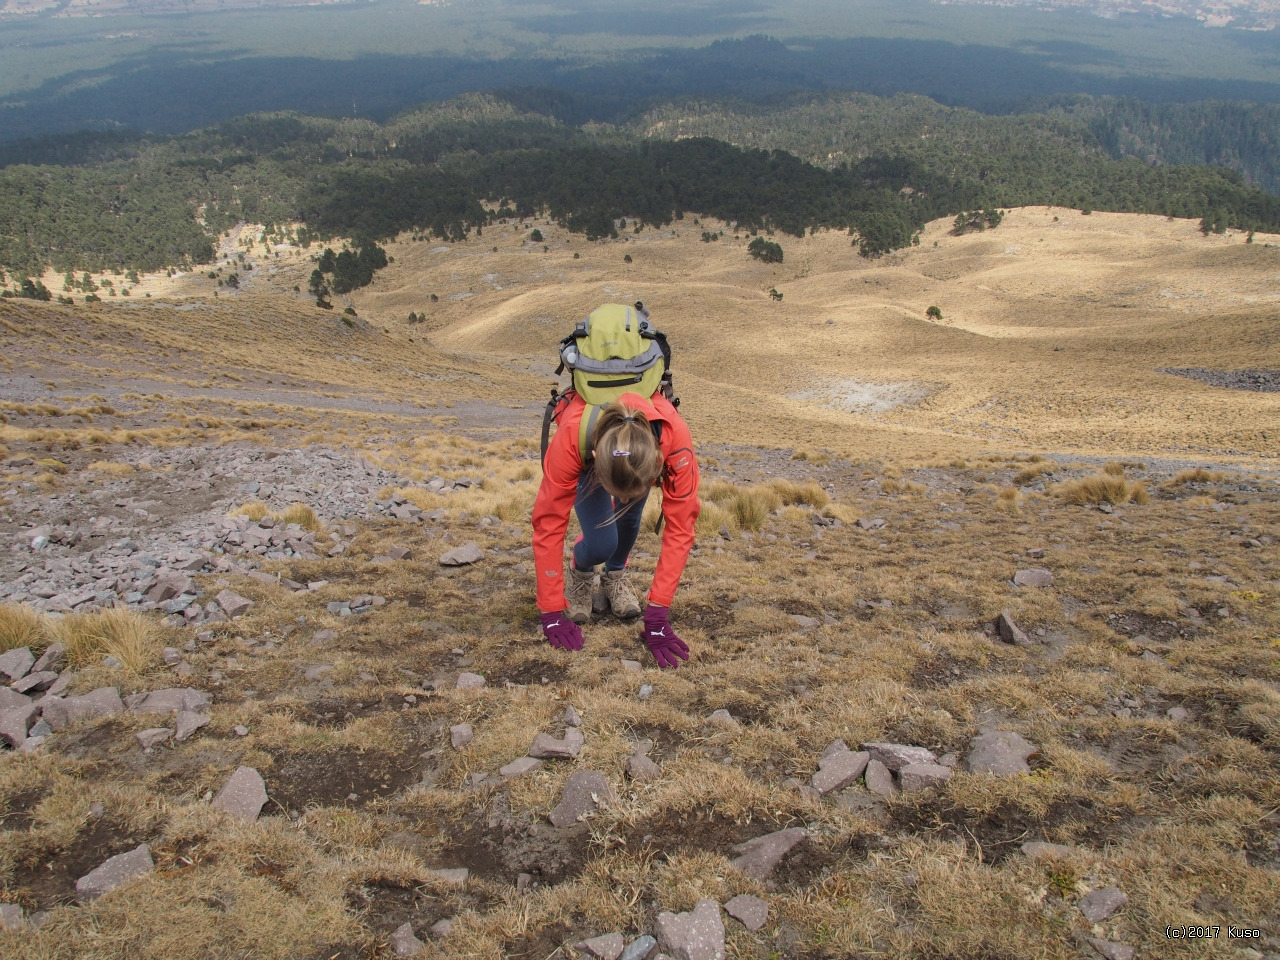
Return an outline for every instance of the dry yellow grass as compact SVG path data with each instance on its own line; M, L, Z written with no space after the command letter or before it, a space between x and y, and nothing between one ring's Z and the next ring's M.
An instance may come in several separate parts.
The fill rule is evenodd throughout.
M316 532L322 530L322 525L314 510L305 503L292 503L285 510L276 516L277 522L287 525L296 524L306 531Z
M0 604L0 652L28 646L34 650L42 650L48 641L42 616L36 611L26 605Z
M1183 469L1163 484L1168 488L1175 488L1189 483L1200 484L1225 482L1227 478L1224 473L1217 471L1211 471L1201 467Z
M1067 481L1054 487L1054 492L1068 503L1079 505L1098 505L1104 502L1116 505L1131 503L1142 505L1150 503L1150 495L1145 485L1141 482L1128 481L1121 476L1100 473L1094 476Z
M160 632L156 621L132 610L116 608L93 613L68 615L49 624L47 630L54 639L66 645L68 661L74 666L82 667L101 662L106 656L114 657L123 669L134 675L140 675L159 665L161 649Z

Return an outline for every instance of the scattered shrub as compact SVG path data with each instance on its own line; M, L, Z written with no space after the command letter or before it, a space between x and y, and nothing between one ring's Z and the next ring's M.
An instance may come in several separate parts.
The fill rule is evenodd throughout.
M1202 467L1183 469L1163 485L1168 488L1173 488L1190 483L1221 483L1225 481L1226 475L1220 472L1210 471Z
M1015 487L1001 489L997 498L997 504L998 508L1007 512L1015 515L1020 513L1020 501L1021 495L1019 490Z
M1103 472L1109 476L1118 477L1123 477L1125 474L1125 465L1121 463L1112 461L1107 463L1103 468Z
M230 516L244 516L253 522L257 522L267 515L269 511L267 505L258 501L254 501L242 505L231 512Z
M1044 461L1033 463L1019 471L1015 476L1013 482L1020 486L1026 485L1045 474L1051 474L1057 465L1053 462Z
M319 519L313 510L307 505L303 503L295 503L290 505L277 517L278 521L284 524L296 524L308 531L315 532L320 530L322 526Z

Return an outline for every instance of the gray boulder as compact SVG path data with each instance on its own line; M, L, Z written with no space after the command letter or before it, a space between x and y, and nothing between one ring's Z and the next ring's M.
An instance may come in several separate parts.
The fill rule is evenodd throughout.
M933 787L940 786L951 778L953 774L950 768L937 764L908 764L899 771L899 778L901 786L904 792L915 792Z
M861 749L868 752L871 760L879 761L890 771L896 773L908 764L931 764L937 762L937 756L927 749L922 747L890 743L877 742L861 744Z
M724 904L725 911L740 922L751 932L755 932L762 928L768 919L769 909L767 902L756 896L743 894L734 897Z
M826 756L820 761L820 768L813 776L811 785L823 795L847 787L863 774L870 759L870 754L865 751L852 752L846 749Z
M0 655L0 672L7 676L10 682L18 681L28 674L37 660L28 647L22 647L10 650Z
M726 957L725 930L720 914L720 907L714 900L705 899L698 902L692 911L678 914L665 911L659 914L654 929L656 938L662 950L677 960L722 960Z
M471 724L463 724L451 726L450 730L450 738L451 746L455 749L460 749L471 742L474 736L474 730Z
M124 703L130 712L141 713L171 713L184 711L198 712L208 707L212 700L208 693L190 688L168 688L134 694L124 698Z
M39 708L29 701L26 706L13 707L5 710L0 710L0 741L13 748L20 748L26 742L30 730L39 712Z
M649 960L654 955L658 948L657 940L649 935L643 935L635 940L624 949L618 960Z
M49 671L60 672L66 665L66 646L58 641L50 645L32 666L31 671L36 672Z
M596 811L599 807L611 805L616 799L611 787L603 775L597 771L581 770L573 774L567 781L559 803L549 814L550 822L557 827L565 827L574 824L582 817Z
M998 634L1003 641L1010 644L1024 646L1030 645L1030 640L1026 633L1020 629L1014 621L1010 612L1006 610L1001 612L996 621L996 626Z
M890 797L894 791L893 775L883 763L873 758L869 761L865 774L865 783L868 790L881 797Z
M22 707L29 705L32 701L30 697L18 693L7 686L0 686L0 711Z
M474 543L468 543L451 550L442 555L439 560L440 565L447 566L462 566L476 563L485 558L485 552Z
M216 809L222 810L238 818L252 821L257 819L268 798L263 778L256 769L242 765L235 772L213 800L211 806Z
M1081 912L1091 924L1099 923L1108 918L1128 902L1128 896L1116 887L1110 887L1093 891L1082 898L1078 905Z
M92 900L117 888L132 880L153 870L154 864L148 845L144 843L131 851L112 857L77 881L75 887L77 898L83 901Z
M228 617L233 619L244 614L252 607L254 602L228 589L224 589L214 598L217 604Z
M505 778L510 779L524 775L540 768L544 765L542 760L525 756L516 759L500 768L499 773Z
M748 876L758 880L764 880L782 860L792 848L808 836L808 832L805 828L792 827L770 833L734 846L730 849L735 856L730 861L730 865L740 870Z
M471 672L463 672L458 677L456 683L456 688L464 690L469 689L479 689L485 687L487 683L486 679L482 676Z
M103 687L82 696L63 699L48 696L40 702L43 706L42 715L53 731L58 732L66 729L74 723L93 718L123 713L125 708L116 687Z
M633 754L628 760L625 768L627 776L632 780L641 783L651 783L661 778L661 770L657 763L642 754Z
M180 711L177 716L175 734L174 738L176 742L184 742L200 728L210 723L211 718L208 714L198 713L190 711Z
M576 759L584 743L584 736L577 728L568 728L563 740L558 740L544 733L538 733L527 755L541 759Z
M1103 960L1134 960L1135 954L1134 948L1121 944L1112 942L1088 936L1087 941Z
M53 671L41 671L37 672L33 670L20 680L16 681L11 685L11 689L20 694L34 693L48 690L58 678L58 673Z
M153 728L141 731L136 734L137 739L144 750L149 750L169 739L173 736L173 731L167 728L161 727L159 728Z
M625 946L623 935L615 932L581 941L574 945L575 949L599 960L617 960L621 956Z
M1052 586L1054 580L1053 575L1049 570L1040 568L1016 570L1013 580L1014 586L1040 588L1046 588Z
M416 937L410 923L405 922L390 935L389 944L396 956L406 958L415 956L424 946L423 942Z
M16 933L21 931L25 928L26 922L21 905L3 902L0 906L0 930Z
M965 761L965 769L972 773L984 773L999 776L1013 776L1032 772L1027 760L1039 753L1038 747L1013 731L989 731L981 734L971 743L969 754Z

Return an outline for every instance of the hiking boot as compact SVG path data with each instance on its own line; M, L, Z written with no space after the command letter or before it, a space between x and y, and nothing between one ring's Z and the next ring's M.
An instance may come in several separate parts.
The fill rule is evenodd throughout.
M579 571L571 562L569 566L569 576L564 584L568 615L575 623L582 624L590 622L593 604L593 595L598 584L598 575L593 571Z
M613 571L606 570L601 581L603 591L615 616L621 619L632 619L640 615L641 611L638 597L630 584L627 569Z

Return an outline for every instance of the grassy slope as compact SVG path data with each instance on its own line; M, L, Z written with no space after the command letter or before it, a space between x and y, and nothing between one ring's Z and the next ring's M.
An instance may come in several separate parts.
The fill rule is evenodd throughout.
M1274 879L1280 714L1276 559L1245 539L1280 536L1275 484L1229 477L1163 488L1166 473L1127 469L1148 484L1154 502L1105 516L1028 485L1090 476L1091 468L976 451L1078 449L1120 456L1202 445L1224 460L1237 431L1275 420L1272 396L1228 393L1150 372L1155 365L1278 366L1266 335L1272 250L1157 219L1026 210L991 234L949 239L937 224L903 261L860 262L840 236L788 242L782 268L754 264L738 245L702 245L690 223L679 238L590 246L548 233L550 254L501 232L433 254L431 244L397 244L397 263L355 298L365 329L263 289L185 310L0 303L6 374L32 372L69 397L87 392L98 359L142 382L167 384L164 398L136 397L94 420L9 409L0 436L11 456L62 456L73 469L42 483L73 498L89 461L133 461L138 452L111 431L164 418L157 444L259 439L354 448L416 480L466 474L485 483L449 498L408 490L423 507L449 511L433 526L362 523L343 557L281 567L285 574L330 585L301 595L232 577L258 605L191 656L194 684L214 692L213 723L188 743L142 756L131 737L155 717L92 722L36 757L0 756L3 898L47 908L101 857L149 840L160 870L89 907L57 908L38 933L0 940L1 957L384 957L394 927L454 918L452 937L429 946L427 956L539 957L594 933L649 931L658 911L751 891L770 900L771 922L756 936L727 920L731 956L1076 957L1082 893L1115 883L1131 903L1092 932L1160 957L1223 957L1223 942L1166 941L1166 923L1248 923L1280 938ZM631 626L593 624L585 653L569 658L538 642L525 558L533 491L532 412L511 411L508 438L480 444L451 429L430 404L487 396L490 376L518 397L534 396L552 344L567 323L603 298L647 299L677 340L686 407L704 451L708 506L674 614L696 658L678 673L626 672L617 660L642 655ZM1018 730L1042 747L1033 776L998 781L960 774L942 793L897 797L884 808L806 799L783 780L809 777L830 740L892 739L962 752L980 725ZM464 784L525 752L536 730L555 732L566 701L585 717L583 765L603 771L623 799L610 814L563 833L534 832L573 767L561 762L508 786ZM777 396L808 382L851 378L944 386L923 406L860 418ZM746 491L780 473L824 483L841 526L816 528L809 507L782 508L744 537L725 483ZM815 831L767 889L726 867L728 845L785 824ZM200 800L240 763L259 767L276 802L255 827L227 823ZM791 377L723 351L744 329L798 354ZM621 775L632 738L653 738L663 779L641 787ZM90 669L80 686L168 687L174 680L155 660L137 677ZM1043 644L1005 647L983 629L1005 607ZM377 613L340 621L324 605L367 591L389 600ZM479 567L448 572L434 558L467 539L489 551ZM1026 838L1077 844L1077 853L1034 863L1015 853ZM1016 568L1045 565L1057 578L1049 591L1012 588ZM387 377L394 366L479 375L444 384ZM176 295L209 287L197 278L149 278L137 290ZM428 410L369 414L363 401L400 397ZM447 726L466 720L478 734L466 750L449 749ZM643 580L659 545L646 524L635 565ZM432 878L431 867L471 867L461 889ZM453 690L462 669L484 671L486 691ZM241 400L277 420L254 428L232 409ZM413 547L414 561L372 564L393 543ZM738 732L703 721L722 706L744 721ZM431 347L402 318L425 306ZM302 667L333 664L327 683L302 682ZM520 870L540 874L529 895L513 886ZM873 534L849 525L858 516L889 521ZM817 456L819 446L869 462L867 466ZM327 648L308 642L323 627L339 631ZM923 322L928 303L942 307L942 323Z

